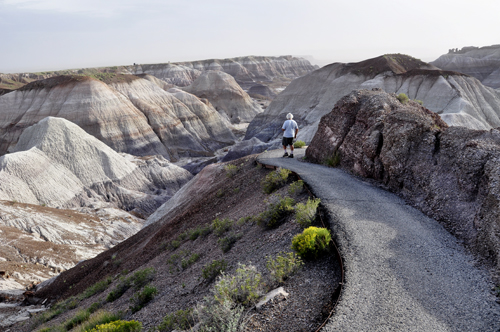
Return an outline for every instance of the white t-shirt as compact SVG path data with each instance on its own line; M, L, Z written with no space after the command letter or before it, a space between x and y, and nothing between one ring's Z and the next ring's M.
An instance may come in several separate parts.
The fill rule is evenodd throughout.
M293 120L286 120L281 128L286 130L284 131L283 136L284 137L292 137L292 139L295 135L295 130L299 128L298 127L297 123Z

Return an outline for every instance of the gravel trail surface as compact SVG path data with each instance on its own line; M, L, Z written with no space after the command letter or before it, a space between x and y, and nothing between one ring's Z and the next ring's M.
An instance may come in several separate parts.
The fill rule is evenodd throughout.
M299 161L306 149L295 149L295 159L282 158L282 149L262 153L258 159L261 163L287 168L297 173L309 186L330 213L333 233L344 261L345 281L340 300L332 316L321 331L500 331L500 308L491 290L493 285L488 272L477 265L474 259L455 238L436 221L427 217L419 211L407 205L397 196L353 177L341 170Z

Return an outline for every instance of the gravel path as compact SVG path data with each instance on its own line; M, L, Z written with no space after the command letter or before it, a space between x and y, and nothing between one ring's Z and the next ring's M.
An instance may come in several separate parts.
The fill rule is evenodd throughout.
M411 207L395 195L359 180L338 169L297 161L305 154L305 149L295 149L296 159L281 158L282 150L267 151L259 156L259 161L265 164L284 167L297 173L310 187L330 213L334 235L344 261L345 282L339 303L334 313L322 331L500 331L500 307L491 291L493 286L487 271L476 266L474 259L453 236L448 233L439 223Z

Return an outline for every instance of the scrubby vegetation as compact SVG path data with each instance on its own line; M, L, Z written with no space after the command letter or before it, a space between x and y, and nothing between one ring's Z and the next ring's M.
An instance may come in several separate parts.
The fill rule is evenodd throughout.
M302 233L295 236L292 241L292 248L303 258L309 259L313 258L317 258L324 252L329 249L329 244L331 240L331 236L329 230L325 228L320 228L311 226L303 231Z
M283 223L289 215L294 212L294 207L295 201L293 198L289 197L272 196L269 201L267 210L260 214L258 220L258 224L264 227L269 228L273 228L277 227Z
M226 270L227 266L227 262L226 261L222 259L223 260L214 260L210 263L204 266L203 270L202 271L202 276L206 281L210 282L214 280L219 275Z
M261 185L265 193L270 194L285 185L291 172L292 171L282 168L280 168L275 171L270 173L262 180Z
M317 209L321 201L319 198L309 198L305 204L299 202L295 207L295 219L298 224L304 229L310 226L316 215Z
M407 103L409 99L407 95L405 93L401 93L397 95L397 99L403 104Z
M267 260L266 267L270 271L272 278L279 284L283 284L284 280L294 273L298 271L303 265L303 261L295 253L291 252L289 253L281 253L276 256L276 258L270 258Z
M302 148L306 145L304 141L298 140L294 143L294 148Z

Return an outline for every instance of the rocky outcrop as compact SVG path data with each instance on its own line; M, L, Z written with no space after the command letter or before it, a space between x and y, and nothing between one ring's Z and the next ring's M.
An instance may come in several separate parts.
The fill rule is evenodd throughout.
M432 64L444 70L455 71L460 72L475 77L486 86L496 89L500 88L500 45L491 45L493 46L480 47L465 47L460 50L456 49L452 49L449 53L441 56L430 64Z
M232 76L221 71L205 71L189 86L182 89L201 98L209 100L210 102L221 115L229 120L233 123L250 122L258 114L263 111L260 107L238 84Z
M269 82L283 78L293 79L304 75L318 68L307 60L290 56L271 57L259 56L248 56L228 59L214 59L198 61L173 63L129 66L124 68L129 72L133 74L148 74L156 77L166 82L179 86L187 86L193 83L196 78L206 71L222 71L234 77L238 84L245 88L249 88L257 82Z
M248 94L253 97L256 98L272 99L276 97L277 94L273 91L267 86L262 84L258 84L253 86L248 90Z
M131 75L122 75L103 73L94 78L85 76L60 76L31 83L16 91L0 96L0 155L12 150L23 130L48 116L56 116L70 120L115 150L139 156L160 155L171 160L183 155L211 155L214 150L233 143L235 139L231 131L220 118L219 114L211 107L192 96L188 105L151 81Z
M119 154L69 121L60 118L46 117L35 125L25 129L12 153L0 157L0 199L35 204L41 204L53 207L74 208L85 206L94 208L115 207L144 216L149 215L177 191L185 183L192 177L186 170L171 164L161 156L153 156L141 159Z
M353 90L365 88L380 88L391 93L405 93L409 98L422 101L425 107L438 114L450 125L466 126L472 129L488 129L500 126L500 92L484 86L476 79L459 73L442 71L433 66L408 56L400 55L387 55L357 63L344 64L340 63L331 64L295 80L273 100L267 109L256 117L249 126L245 138L256 137L265 142L281 137L281 127L288 112L292 113L300 128L297 139L310 142L316 131L319 119L330 111L338 100Z
M358 90L351 93L341 99L330 113L322 117L316 134L306 152L306 159L320 163L333 161L336 155L340 166L355 174L376 180L390 190L399 194L411 204L440 222L457 237L463 240L476 253L500 269L500 170L500 131L495 129L489 131L468 129L463 127L449 127L439 116L413 101L402 104L395 95L379 91Z

